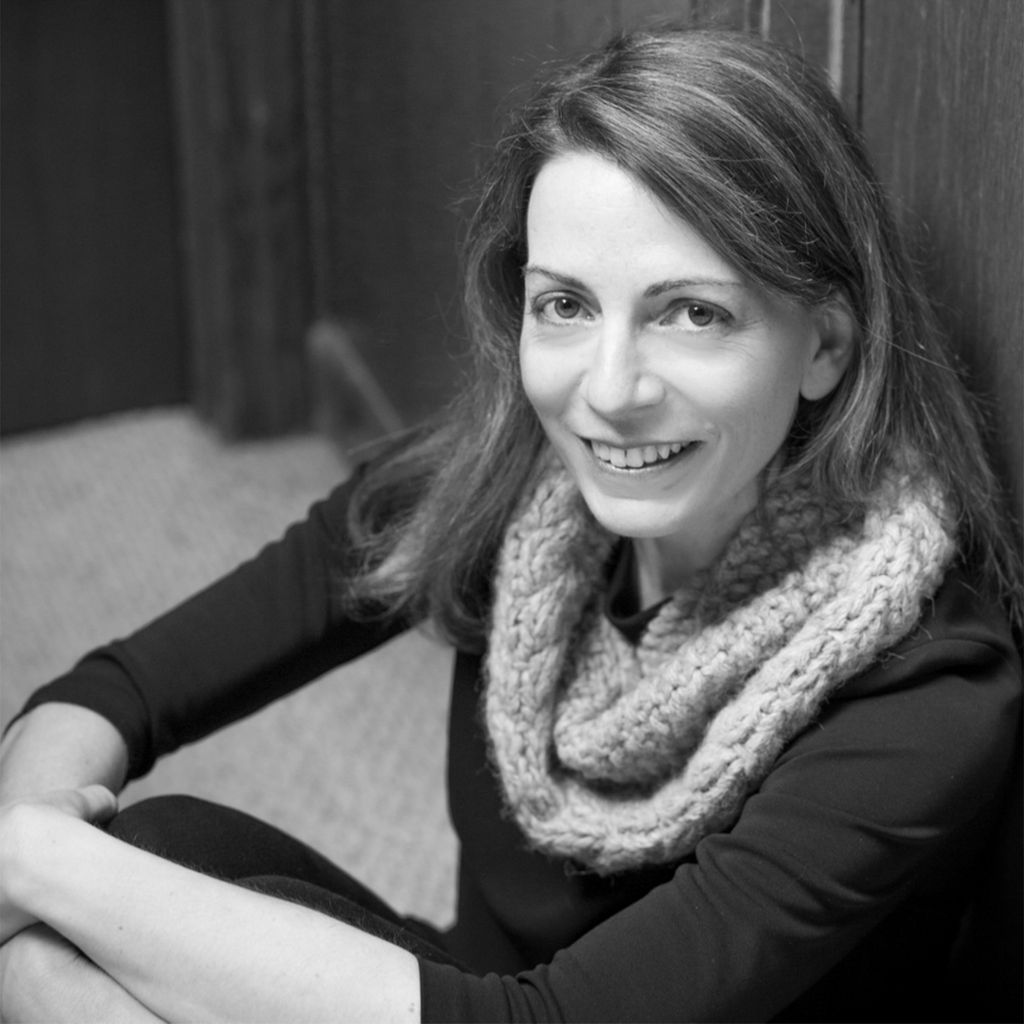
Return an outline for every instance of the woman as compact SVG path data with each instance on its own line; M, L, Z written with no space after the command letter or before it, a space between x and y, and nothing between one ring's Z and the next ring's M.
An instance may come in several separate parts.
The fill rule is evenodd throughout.
M487 174L467 245L467 308L479 354L477 380L443 424L399 441L254 561L122 644L107 646L35 696L8 738L5 787L16 796L4 818L6 976L12 1013L31 1006L42 974L63 977L68 999L129 1019L671 1019L922 1019L941 1010L939 985L978 857L988 841L1012 753L1021 680L1001 602L1018 593L1019 570L969 409L857 141L821 79L785 52L736 34L668 32L624 38L555 75L511 121ZM462 842L458 922L447 935L401 919L312 852L235 813L186 800L154 801L111 819L115 790L159 755L425 620L455 643L449 770L451 817Z

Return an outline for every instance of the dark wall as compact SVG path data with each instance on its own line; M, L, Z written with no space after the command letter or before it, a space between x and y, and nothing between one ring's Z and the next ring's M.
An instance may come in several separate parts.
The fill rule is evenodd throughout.
M167 0L181 207L180 221L186 321L191 368L188 394L199 414L228 437L270 435L307 425L309 407L304 339L312 317L312 283L316 278L308 209L311 175L306 109L307 78L314 72L306 54L305 28L312 0Z
M989 408L991 447L1024 522L1024 159L1024 6L1014 0L933 0L895 3L867 0L864 10L862 124L879 172L896 199L899 216L915 241L929 289L938 303L975 388Z
M162 0L3 0L0 97L3 136L0 342L3 354L0 426L7 433L127 408L182 401L185 397L185 350L181 339L166 28Z

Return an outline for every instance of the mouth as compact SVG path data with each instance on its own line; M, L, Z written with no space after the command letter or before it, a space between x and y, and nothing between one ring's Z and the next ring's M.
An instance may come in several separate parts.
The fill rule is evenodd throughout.
M603 466L617 470L632 472L646 470L670 464L699 447L700 441L656 444L625 448L617 447L593 440L583 441L599 463Z

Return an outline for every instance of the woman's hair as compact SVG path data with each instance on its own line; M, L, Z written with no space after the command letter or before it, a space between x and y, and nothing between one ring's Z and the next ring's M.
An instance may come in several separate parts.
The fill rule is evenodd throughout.
M915 464L938 479L948 495L965 556L978 565L988 588L1004 598L1016 593L1019 571L998 485L985 458L973 411L863 149L820 73L778 46L738 33L674 30L626 35L553 74L509 120L484 175L465 247L465 315L473 346L475 373L444 418L407 438L370 468L354 492L349 524L363 566L352 593L392 612L430 618L456 644L480 646L485 636L491 566L505 528L545 446L542 432L519 381L518 344L523 302L527 207L533 182L547 160L572 151L601 155L636 177L669 209L693 227L730 263L754 283L810 307L834 299L846 302L856 321L857 338L850 366L831 396L800 406L789 445L791 466L811 471L821 489L852 509L862 508L886 465Z

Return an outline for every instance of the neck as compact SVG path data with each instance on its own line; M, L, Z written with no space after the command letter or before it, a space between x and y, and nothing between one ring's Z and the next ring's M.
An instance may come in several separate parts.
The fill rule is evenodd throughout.
M714 565L725 549L753 504L748 507L738 506L731 516L715 521L711 529L702 534L696 530L659 537L632 539L637 559L639 594L643 607L647 607L669 596L694 586L699 575Z
M708 569L718 560L746 517L756 506L764 485L776 474L777 466L773 464L754 489L744 495L740 495L717 517L705 517L705 521L693 524L684 531L664 536L632 539L637 559L639 596L644 608L695 584L697 576Z
M693 586L697 575L713 562L713 557L706 561L694 558L687 552L680 551L676 545L667 544L664 538L634 538L631 542L634 546L636 557L638 595L641 608L647 608L682 590Z

